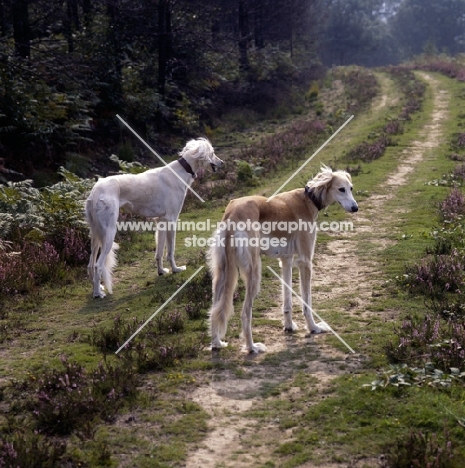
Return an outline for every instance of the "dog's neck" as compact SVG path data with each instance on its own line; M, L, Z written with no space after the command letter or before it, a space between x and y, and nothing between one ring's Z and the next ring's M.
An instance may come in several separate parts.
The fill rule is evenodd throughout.
M188 174L189 173L194 179L197 177L189 163L181 156L177 161L178 161Z
M312 189L308 188L308 186L305 186L305 193L308 197L314 204L318 211L321 211L324 207L321 201L314 193Z

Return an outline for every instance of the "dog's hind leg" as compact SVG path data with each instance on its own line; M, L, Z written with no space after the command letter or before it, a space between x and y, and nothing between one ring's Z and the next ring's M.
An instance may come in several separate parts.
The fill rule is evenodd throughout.
M174 257L175 247L176 230L174 229L170 229L167 233L167 258L170 263L172 270L173 273L177 273L186 270L186 266L176 266Z
M105 293L103 291L103 287L100 282L102 278L109 293L112 294L112 281L111 279L112 271L116 263L115 250L119 247L113 242L116 235L116 226L112 226L107 228L98 259L95 263L93 281L93 294L95 298L101 298L105 297Z
M293 322L292 317L292 293L289 287L293 288L292 287L292 269L293 259L290 257L282 257L280 261L282 269L282 277L285 284L282 285L283 301L284 329L284 331L292 333L298 329L297 325Z
M253 343L251 326L253 301L260 289L261 271L261 263L259 250L255 248L250 247L249 250L251 256L249 265L240 265L241 275L245 283L246 293L241 315L242 327L242 334L245 341L245 347L249 353L258 353L266 351L266 346L262 343Z
M94 277L95 270L95 266L97 259L100 246L100 244L95 235L91 234L91 253L87 269L89 278L93 281Z
M166 229L157 229L155 236L156 244L156 249L155 258L157 266L158 275L163 275L169 272L169 270L163 267L163 256L165 244L166 236Z

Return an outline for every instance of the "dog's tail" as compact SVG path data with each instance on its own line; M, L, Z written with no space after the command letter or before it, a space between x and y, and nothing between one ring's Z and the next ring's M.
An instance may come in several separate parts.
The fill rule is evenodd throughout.
M209 266L213 281L213 302L212 307L209 313L210 328L212 339L212 347L216 348L222 346L221 340L225 337L228 321L234 312L233 299L238 277L238 267L237 267L234 248L229 245L230 238L226 231L220 230L215 233L212 244L209 251Z
M115 242L113 242L112 247L110 251L105 260L102 272L102 279L107 289L110 294L112 293L112 274L114 269L117 265L117 256L115 251L119 249L119 245Z
M91 196L87 199L85 209L85 216L89 225L91 241L91 253L88 268L88 274L92 281L94 279L96 263L100 253L101 254L104 247L106 234L108 231L101 223L98 216L96 214L95 197ZM116 251L119 247L117 243L113 242L111 248L106 258L101 270L102 279L109 293L112 293L112 273L117 264Z

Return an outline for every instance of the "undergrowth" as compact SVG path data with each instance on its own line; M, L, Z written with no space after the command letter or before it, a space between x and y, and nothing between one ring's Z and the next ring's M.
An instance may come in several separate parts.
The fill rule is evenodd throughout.
M378 131L372 132L364 142L347 152L345 159L350 162L356 161L371 162L382 157L388 146L396 146L396 141L393 136L402 134L404 130L404 122L411 120L412 113L413 114L421 109L421 103L424 97L425 85L423 82L416 78L413 72L407 68L400 66L387 68L386 70L396 82L404 97L404 104L399 115L395 118L391 118L384 126L380 127Z

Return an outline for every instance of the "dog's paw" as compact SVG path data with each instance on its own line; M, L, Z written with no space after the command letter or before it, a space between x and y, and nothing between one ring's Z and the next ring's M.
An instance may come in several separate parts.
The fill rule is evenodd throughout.
M316 328L312 329L310 333L313 334L319 334L331 331L331 329L329 325L325 322L321 322L316 325Z
M181 266L173 268L172 272L174 273L178 273L182 271L185 271L186 270L186 266Z
M224 341L218 340L211 344L211 347L210 347L212 351L218 350L224 348L228 346L228 343Z
M106 297L106 295L104 291L105 288L104 287L102 284L100 284L99 291L98 293L93 292L95 293L93 295L94 299L97 299Z
M169 273L169 269L165 268L158 270L158 275L161 276Z
M322 321L323 322L319 322L317 325L322 331L327 332L331 331L331 327L326 322Z
M252 347L248 350L249 354L257 354L266 352L266 346L262 343L253 343Z
M292 333L298 330L298 327L296 323L294 322L293 321L290 327L289 327L285 325L284 328L284 332L288 333Z

